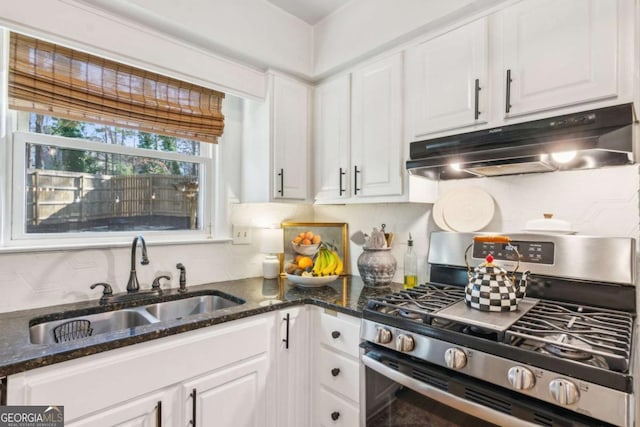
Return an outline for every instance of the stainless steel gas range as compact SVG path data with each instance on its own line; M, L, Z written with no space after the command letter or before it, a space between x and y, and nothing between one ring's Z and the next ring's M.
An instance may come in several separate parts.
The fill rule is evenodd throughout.
M362 357L366 370L366 417L368 426L421 425L472 426L491 425L514 426L634 426L633 367L635 363L634 325L636 314L635 275L635 243L634 239L528 234L510 235L510 244L474 242L472 265L480 263L489 253L507 270L514 270L516 253L520 253L521 268L531 271L525 299L521 300L515 312L485 312L468 307L463 299L468 278L464 258L465 248L474 240L471 233L432 233L429 254L430 282L408 290L370 299L364 312L361 336L365 350Z

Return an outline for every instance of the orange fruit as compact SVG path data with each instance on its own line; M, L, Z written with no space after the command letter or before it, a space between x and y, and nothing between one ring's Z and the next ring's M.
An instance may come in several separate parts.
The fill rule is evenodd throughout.
M321 242L321 236L319 235L315 235L312 240L312 241L313 244L317 244Z
M294 260L297 265L302 257L303 259L303 255L297 255Z
M298 236L299 237L302 239L306 238L305 237L306 232L305 234L305 232L301 232Z
M314 233L310 231L307 231L304 236L307 239L312 240L314 236Z
M303 258L302 256L298 262L298 267L302 269L305 269L313 266L313 260L309 257L304 256Z
M301 244L304 245L309 245L311 244L311 240L310 240L306 238L303 240L302 240Z
M293 243L296 244L300 243L303 239L302 237L298 236L293 239Z

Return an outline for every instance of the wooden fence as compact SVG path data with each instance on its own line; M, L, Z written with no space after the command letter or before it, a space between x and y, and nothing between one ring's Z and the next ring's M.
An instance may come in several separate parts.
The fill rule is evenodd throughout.
M26 208L28 225L55 224L74 222L81 223L96 222L139 217L183 217L189 219L192 214L189 201L183 192L176 188L186 183L196 181L197 177L172 175L154 175L114 176L44 170L29 170L27 174L27 187ZM196 196L194 203L198 204Z

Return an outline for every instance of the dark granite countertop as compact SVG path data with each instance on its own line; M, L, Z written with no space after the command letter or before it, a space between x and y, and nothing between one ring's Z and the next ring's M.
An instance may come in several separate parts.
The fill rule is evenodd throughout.
M0 351L0 377L72 359L221 323L301 304L311 304L360 317L369 297L396 291L402 288L402 284L393 283L391 287L378 289L365 287L359 276L340 278L326 286L315 288L301 288L285 279L273 279L253 278L221 282L188 287L188 292L180 295L175 288L163 291L163 295L150 300L120 304L101 305L96 300L0 314L0 323L2 331ZM144 305L160 301L207 293L213 291L223 292L244 300L244 304L206 314L200 314L181 319L145 325L114 332L97 335L65 343L49 344L31 344L29 334L30 323L38 323L80 315L86 315L128 307Z

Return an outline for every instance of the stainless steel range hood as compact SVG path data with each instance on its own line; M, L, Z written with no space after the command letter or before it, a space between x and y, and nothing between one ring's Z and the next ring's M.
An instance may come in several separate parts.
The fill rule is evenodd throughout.
M409 173L433 179L456 179L483 176L496 176L573 169L585 169L634 163L633 150L632 125L635 119L633 103L621 105L495 128L410 143L410 160L405 163Z

